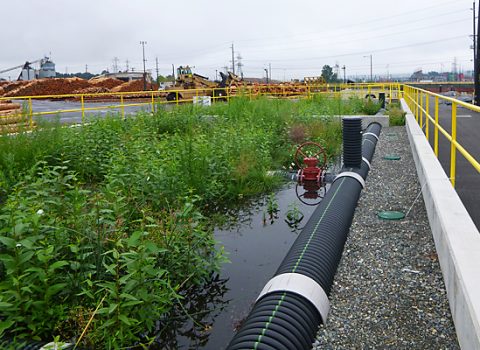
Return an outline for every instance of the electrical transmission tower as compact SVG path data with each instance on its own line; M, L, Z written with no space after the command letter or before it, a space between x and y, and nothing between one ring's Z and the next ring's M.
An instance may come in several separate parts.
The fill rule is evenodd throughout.
M119 60L118 57L114 57L113 60L113 71L114 73L118 73L118 64Z
M238 53L237 58L237 75L241 76L243 80L243 66L242 59L243 59L240 53Z

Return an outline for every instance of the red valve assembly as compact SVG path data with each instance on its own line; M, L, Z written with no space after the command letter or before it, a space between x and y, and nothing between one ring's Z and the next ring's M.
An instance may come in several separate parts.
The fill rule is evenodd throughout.
M307 205L317 205L321 200L325 194L326 190L325 185L325 179L327 159L326 153L322 146L317 143L309 141L304 143L297 148L294 158L295 163L299 169L297 175L298 182L295 189L297 196L301 202ZM299 194L299 188L303 188L303 193Z
M326 153L322 146L317 143L309 141L304 143L297 148L294 158L295 163L299 169L298 172L298 179L299 183L303 183L306 181L315 181L319 184L323 182L325 174L325 168L327 161Z

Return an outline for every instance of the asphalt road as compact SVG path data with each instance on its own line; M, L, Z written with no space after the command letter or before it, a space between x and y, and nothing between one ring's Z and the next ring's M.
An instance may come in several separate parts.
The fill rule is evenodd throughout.
M62 101L40 100L32 100L32 108L33 112L43 112L52 111L54 113L40 116L34 116L34 119L39 120L54 120L59 119L61 123L73 124L82 122L82 113L80 112L55 113L55 111L77 109L81 109L81 103L76 101ZM99 117L103 117L109 114L115 114L120 113L121 109L120 108L112 109L106 108L106 106L114 105L118 105L118 102L85 102L85 108L93 107L98 108L105 107L105 109L85 112L85 118ZM149 104L144 106L137 106L125 107L124 110L126 115L131 115L143 110L149 112L151 108ZM20 99L17 103L24 103Z
M480 174L457 150L456 159L456 190L478 229L480 229ZM457 109L457 141L478 161L480 161L480 114L459 106ZM450 142L439 131L439 160L448 177L450 174ZM451 119L452 105L439 104L439 124L451 134ZM433 127L430 123L429 130L429 141L433 149L434 136ZM434 106L434 99L430 100L430 112L433 116Z

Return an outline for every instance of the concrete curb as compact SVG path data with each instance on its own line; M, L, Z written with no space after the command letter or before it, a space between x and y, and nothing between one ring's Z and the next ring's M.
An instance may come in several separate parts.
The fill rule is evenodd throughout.
M462 349L480 349L480 234L436 157L405 101L402 98L402 109L407 112L406 119L406 127L423 195L431 229L433 234L436 248L445 283L450 307L459 343Z
M351 117L358 117L362 118L362 128L365 129L370 123L375 122L379 123L383 127L389 127L389 115L378 114L376 115L337 115L333 116L336 118Z

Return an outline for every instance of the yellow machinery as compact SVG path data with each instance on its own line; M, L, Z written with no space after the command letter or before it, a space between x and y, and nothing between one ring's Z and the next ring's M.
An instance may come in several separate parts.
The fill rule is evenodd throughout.
M242 79L230 72L226 74L220 72L222 79L220 83L210 80L206 77L192 72L192 68L188 66L181 66L177 68L177 75L174 86L168 88L165 90L169 91L166 96L167 101L184 100L191 100L195 96L210 96L216 98L218 98L226 96L226 92L225 88L230 87L235 84L240 83Z

